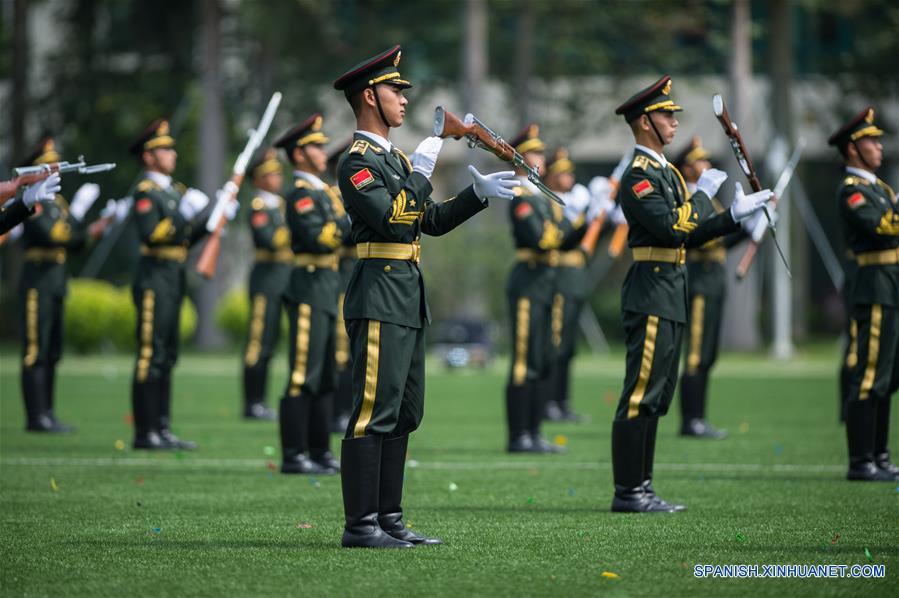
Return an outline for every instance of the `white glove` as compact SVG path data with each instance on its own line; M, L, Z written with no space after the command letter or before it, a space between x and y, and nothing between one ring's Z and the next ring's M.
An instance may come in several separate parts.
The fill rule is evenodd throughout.
M581 216L585 216L590 207L593 202L590 194L587 188L579 184L575 184L569 192L562 194L565 204L563 213L568 220L575 223Z
M489 199L494 198L509 200L514 199L514 194L513 189L519 185L519 181L514 178L514 171L501 171L485 175L483 175L472 165L468 165L468 169L474 181L474 190L478 198L483 202Z
M44 202L54 200L56 194L61 190L61 178L59 173L53 173L44 179L27 187L24 191L22 201L30 210L38 200Z
M744 195L743 189L741 183L737 182L735 196L730 208L730 212L734 222L741 222L761 209L765 202L773 196L773 192L767 189L748 195Z
M744 230L756 244L760 243L763 238L766 231L769 226L769 222L764 210L760 209L747 219L740 224ZM775 207L772 203L768 203L767 210L771 218L771 226L777 222L779 214L775 211Z
M239 202L235 200L230 200L225 203L223 210L224 215L227 221L233 221L238 213L239 207Z
M238 189L234 182L229 180L224 187L216 192L216 203L206 223L207 231L211 233L215 231L222 216L229 220L236 216L237 208L237 202L230 198L236 197ZM230 208L229 204L236 204ZM232 216L227 215L233 211Z
M108 199L106 204L103 208L100 213L100 218L102 219L111 217L117 214L118 209L118 205L116 201L112 199Z
M443 139L433 136L424 139L409 158L414 172L418 172L429 179L433 173L439 153L442 147Z
M714 197L721 185L728 177L727 173L717 169L711 168L704 171L697 182L697 190L705 192L710 199Z
M191 220L209 204L209 197L201 191L194 188L188 188L183 195L179 204L179 211L186 220Z
M597 176L592 179L589 184L589 190L591 195L598 201L607 200L610 198L612 190L612 185L607 177Z
M116 203L116 216L115 221L120 222L124 221L128 216L130 212L132 201L133 203L132 197L119 199Z
M83 220L85 215L90 209L100 194L100 186L94 183L85 183L79 187L75 193L69 208L70 214L79 222Z
M626 218L620 205L614 207L610 212L610 219L614 225L618 225L627 224Z

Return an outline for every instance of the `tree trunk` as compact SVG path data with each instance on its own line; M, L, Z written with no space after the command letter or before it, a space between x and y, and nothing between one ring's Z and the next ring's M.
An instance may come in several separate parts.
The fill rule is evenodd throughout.
M519 129L524 127L532 120L531 105L531 77L533 69L533 55L536 14L533 0L522 0L519 4L518 27L516 42L516 49L514 75L515 79L514 83L515 99L519 121Z

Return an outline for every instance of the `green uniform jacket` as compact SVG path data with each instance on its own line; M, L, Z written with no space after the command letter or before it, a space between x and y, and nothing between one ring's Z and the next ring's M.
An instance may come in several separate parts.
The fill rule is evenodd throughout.
M290 234L286 224L285 210L286 206L284 198L279 196L279 206L268 207L263 197L254 197L251 203L250 221L254 246L257 251L265 252L268 256L289 252ZM257 256L250 277L250 295L261 294L279 297L283 294L288 282L291 267L291 263L269 258L261 259Z
M409 161L398 149L388 152L357 133L354 137L354 143L338 165L338 181L343 200L352 222L352 241L357 244L366 242L417 243L422 234L437 236L447 233L486 207L470 185L455 197L439 203L430 198L432 188L428 178L412 170ZM344 319L371 319L419 329L430 322L430 312L427 304L423 278L418 264L408 260L362 259L357 262L347 288L344 306Z
M348 235L350 225L339 196L326 185L324 189L317 189L304 179L296 177L293 188L287 195L287 221L290 232L292 248L295 254L333 255L342 244L344 236ZM290 302L307 304L328 314L336 316L338 296L340 292L340 274L338 269L310 266L293 267L285 296Z
M23 221L32 213L25 205L20 197L7 203L2 207L0 207L0 234L4 234Z
M510 217L515 248L531 250L542 255L554 250L559 250L565 240L570 237L576 228L563 215L561 208L541 193L534 193L525 183L514 189L515 196L510 205ZM556 291L558 269L540 261L524 261L517 258L507 284L507 291L511 297L527 297L533 302L550 304ZM519 176L523 183L527 180Z
M670 164L664 166L638 147L632 162L622 177L619 197L628 225L628 244L630 248L643 247L679 248L685 246L695 235L694 243L701 244L717 236L734 232L739 228L727 211L717 215L709 197L700 191L690 196L680 173ZM649 315L654 315L680 323L686 323L687 295L686 269L676 264L656 262L634 262L630 267L622 289L622 310Z
M35 204L34 213L24 222L23 240L26 253L26 259L23 271L22 283L25 288L35 288L44 293L48 293L58 296L64 296L66 292L67 272L65 260L43 259L33 260L29 259L29 250L77 249L83 246L86 239L85 228L71 216L68 210L68 204L62 195L56 195L54 202L42 202Z
M899 247L899 214L895 208L896 197L890 188L879 179L874 184L859 176L847 175L838 191L838 207L843 223L844 233L848 246L857 257L861 253L887 250ZM855 305L879 304L899 307L899 265L871 265L858 267L851 293L851 302Z
M591 290L587 276L585 267L559 266L556 283L556 291L567 297L579 300L585 300ZM560 246L560 250L564 252L571 251L580 251L580 244L588 229L582 216L579 221L573 224L570 232L566 234Z
M189 248L207 234L205 224L215 201L210 201L208 206L192 220L185 219L178 210L179 203L186 188L182 184L173 181L169 188L163 189L150 178L142 178L132 191L133 207L140 244L152 249L178 247ZM158 289L173 286L171 276L175 272L184 272L185 263L177 261L144 256L139 263L134 285L136 289L153 288Z
M690 295L702 295L708 298L722 298L726 291L726 251L748 237L742 229L723 237L715 237L707 241L702 237L710 231L705 227L699 233L690 237L684 245L688 248L687 259L688 290ZM726 211L717 199L713 197L712 204L717 215Z

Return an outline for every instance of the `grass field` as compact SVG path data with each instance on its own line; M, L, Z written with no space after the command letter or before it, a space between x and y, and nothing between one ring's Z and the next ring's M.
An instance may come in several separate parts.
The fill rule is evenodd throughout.
M0 518L2 522L0 589L3 595L103 596L396 595L691 595L899 595L899 488L894 484L851 484L845 481L845 440L836 418L834 351L828 350L785 364L750 356L724 356L712 385L711 420L732 433L721 443L681 439L676 435L677 415L662 419L658 441L656 487L664 498L688 503L688 512L670 515L611 515L610 422L622 375L622 354L578 361L573 389L577 409L591 417L589 424L545 426L548 437L564 436L570 450L566 456L506 456L501 405L504 364L482 373L451 374L431 362L424 424L411 440L405 506L412 528L443 537L445 546L401 551L341 550L342 507L339 479L272 475L266 461L279 462L275 423L245 423L238 418L239 360L232 356L185 355L175 374L174 431L201 444L197 453L138 454L130 450L129 401L130 357L67 357L60 370L59 416L80 428L74 436L25 435L15 354L0 353ZM886 564L886 579L695 579L695 564L867 564L866 548L874 564ZM286 373L279 357L271 388L280 388Z

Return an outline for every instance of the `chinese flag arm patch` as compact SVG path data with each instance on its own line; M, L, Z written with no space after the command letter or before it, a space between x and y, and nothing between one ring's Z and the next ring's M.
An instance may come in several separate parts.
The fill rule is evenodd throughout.
M251 221L252 226L255 228L260 228L266 225L268 221L268 216L264 211L260 211L253 214Z
M856 192L849 196L847 202L848 206L852 209L856 209L867 202L861 192Z
M533 211L533 210L529 203L525 202L521 202L514 210L514 214L516 218L520 219L524 219L528 217Z
M362 188L374 181L374 177L368 168L364 168L350 177L351 182L357 190Z
M632 190L634 194L637 198L641 198L653 191L653 187L649 180L644 179L632 186Z
M301 214L308 212L314 208L314 202L311 197L306 196L296 201L294 205L296 211Z
M139 214L144 214L150 211L152 207L152 199L144 197L138 200L136 204L136 209Z

